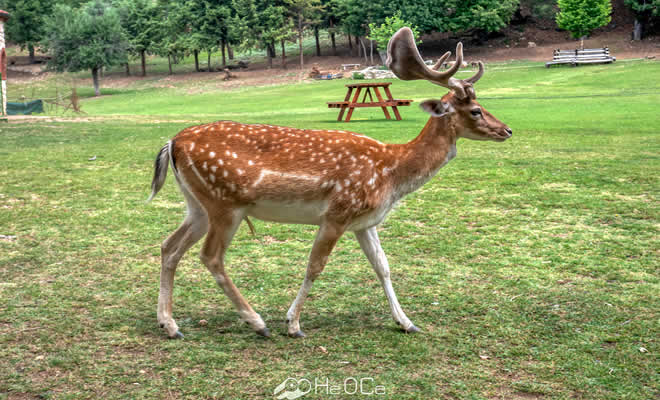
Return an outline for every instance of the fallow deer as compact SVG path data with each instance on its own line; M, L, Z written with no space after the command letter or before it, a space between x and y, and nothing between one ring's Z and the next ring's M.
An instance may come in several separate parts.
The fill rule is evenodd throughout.
M299 320L302 307L314 281L322 271L338 239L347 231L353 232L382 284L395 322L407 333L419 331L403 312L392 286L388 262L380 244L376 228L400 199L419 188L456 155L456 143L459 138L502 141L512 136L511 130L477 103L473 86L483 74L484 66L480 61L478 72L471 78L460 80L453 77L462 62L462 44L457 44L455 65L445 72L436 71L449 56L449 51L431 68L425 65L417 50L411 29L402 28L391 39L388 46L388 66L402 80L424 79L451 90L440 100L426 100L420 106L431 116L419 135L407 144L386 144L360 134L339 130L312 130L266 125L248 125L230 121L222 121L186 128L164 146L156 157L150 201L163 186L169 164L187 205L187 214L181 226L163 242L160 287L157 315L160 326L173 338L182 336L172 314L172 295L174 275L179 260L190 247L207 234L200 258L238 310L239 315L260 335L271 335L264 322L243 297L225 270L224 255L241 221L249 216L266 221L318 225L319 229L312 247L303 284L287 313L288 335L302 338Z

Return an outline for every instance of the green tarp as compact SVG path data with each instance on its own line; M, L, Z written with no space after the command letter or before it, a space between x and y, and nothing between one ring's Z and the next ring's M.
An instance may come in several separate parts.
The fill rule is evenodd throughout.
M25 103L17 103L7 102L7 115L29 115L33 113L44 113L43 102L42 100L36 100Z

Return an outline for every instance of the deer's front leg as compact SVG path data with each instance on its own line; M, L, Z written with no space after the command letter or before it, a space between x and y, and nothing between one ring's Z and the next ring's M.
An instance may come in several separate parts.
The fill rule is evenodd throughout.
M343 226L329 222L324 222L321 226L318 232L311 251L305 277L302 285L295 299L287 313L288 333L290 337L304 337L305 335L300 328L299 319L302 308L306 298L315 280L323 270L327 262L329 256L338 240L344 232Z
M375 226L364 230L355 232L356 237L362 249L370 262L382 285L389 302L392 314L395 321L406 333L414 333L419 331L408 318L403 311L398 301L391 282L389 264L380 244L379 238Z

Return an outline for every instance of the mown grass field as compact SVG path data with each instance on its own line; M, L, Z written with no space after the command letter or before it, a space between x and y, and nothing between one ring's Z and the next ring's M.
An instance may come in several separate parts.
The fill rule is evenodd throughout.
M192 95L190 82L167 89L141 88L116 90L82 101L88 116L84 122L40 121L0 126L0 157L0 361L0 398L214 398L241 399L274 398L273 389L289 376L340 385L348 378L371 378L387 392L378 396L307 394L306 398L471 399L649 399L660 397L659 207L660 145L660 64L656 62L620 63L604 66L544 69L541 64L517 63L491 67L477 87L480 102L515 131L512 139L504 143L460 141L457 157L423 188L406 198L379 229L391 265L394 285L404 310L423 333L405 336L395 328L381 286L352 235L344 236L312 291L301 318L305 339L286 338L285 314L302 281L315 227L256 222L256 237L242 225L228 253L228 273L274 334L270 340L257 337L239 318L197 256L199 243L181 260L175 281L174 315L186 338L168 341L156 322L160 242L179 225L185 209L171 177L156 199L147 205L153 160L161 145L186 125L222 119L313 128L350 129L387 142L408 142L418 133L428 116L416 107L403 108L403 121L385 121L379 109L358 109L349 125L336 122L336 110L325 109L325 102L343 99L345 81L248 88L228 92L201 87ZM394 96L419 100L443 95L445 90L427 82L394 82Z

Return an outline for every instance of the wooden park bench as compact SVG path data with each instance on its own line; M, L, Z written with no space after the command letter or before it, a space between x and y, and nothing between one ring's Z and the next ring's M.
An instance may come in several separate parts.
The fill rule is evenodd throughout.
M597 49L587 49L563 50L557 49L553 51L553 60L545 64L548 69L551 65L564 64L569 64L573 66L576 66L580 64L605 63L611 63L617 60L616 58L611 56L608 47Z

